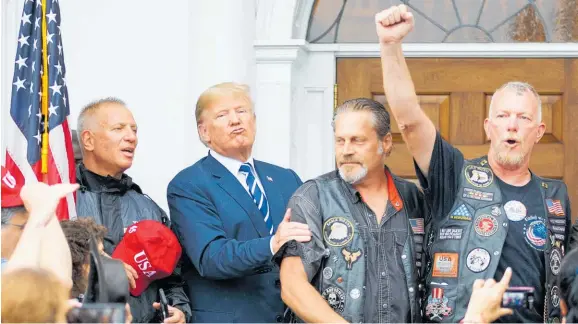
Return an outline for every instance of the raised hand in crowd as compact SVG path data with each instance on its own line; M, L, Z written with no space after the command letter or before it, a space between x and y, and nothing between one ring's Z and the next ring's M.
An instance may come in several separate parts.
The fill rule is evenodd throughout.
M478 279L474 282L472 294L468 306L466 314L462 323L490 323L503 316L513 314L513 310L508 308L501 307L504 293L508 289L510 280L512 276L512 271L509 267L505 272L501 280L497 282L493 279L484 280Z
M71 288L71 257L69 247L55 215L55 210L60 199L73 192L79 187L75 184L59 184L50 186L41 182L24 184L20 193L20 197L29 214L28 220L25 226L21 237L7 265L7 270L26 267L39 267L52 272L62 280L67 286Z

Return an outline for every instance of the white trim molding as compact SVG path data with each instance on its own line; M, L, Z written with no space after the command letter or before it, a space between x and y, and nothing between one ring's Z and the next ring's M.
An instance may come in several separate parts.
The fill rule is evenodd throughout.
M484 58L541 58L564 57L578 57L578 43L407 43L402 45L403 50L406 57L461 57ZM337 57L380 57L379 44L373 43L369 44L353 44L349 43L333 44L306 44L307 50L311 52L334 52Z

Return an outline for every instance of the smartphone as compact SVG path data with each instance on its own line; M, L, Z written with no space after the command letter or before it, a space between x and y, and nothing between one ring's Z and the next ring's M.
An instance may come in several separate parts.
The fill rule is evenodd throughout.
M166 318L170 317L169 313L168 304L168 299L167 299L163 289L161 287L159 290L160 301L162 318L163 322Z
M78 307L70 309L67 314L67 323L125 323L127 315L126 312L126 305L121 303L84 303L82 307Z
M502 298L502 307L507 308L524 308L529 309L533 308L535 289L532 287L509 287L505 292Z

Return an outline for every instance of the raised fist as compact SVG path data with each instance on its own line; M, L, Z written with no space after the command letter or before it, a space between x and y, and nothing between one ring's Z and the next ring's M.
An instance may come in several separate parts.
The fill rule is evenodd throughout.
M376 29L380 44L393 44L400 43L405 36L413 29L414 23L414 18L411 12L408 11L405 5L402 4L397 6L393 6L376 14L375 19Z

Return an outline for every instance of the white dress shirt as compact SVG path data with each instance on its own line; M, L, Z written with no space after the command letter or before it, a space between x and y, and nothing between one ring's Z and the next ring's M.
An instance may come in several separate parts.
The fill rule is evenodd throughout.
M241 162L235 159L228 157L222 155L210 149L209 154L213 157L225 167L229 172L236 177L239 182L247 192L251 199L253 199L246 182L246 178L247 176L244 172L240 172L240 168L244 163L248 163L251 165L251 169L258 185L266 199L267 196L258 175L255 169L254 164L254 160L251 155L246 162ZM274 254L272 245L274 236L271 237L270 243L270 247L272 255ZM270 211L270 204L269 209Z

